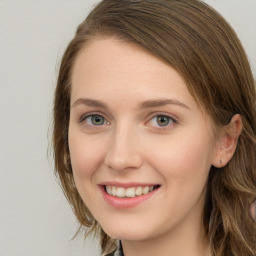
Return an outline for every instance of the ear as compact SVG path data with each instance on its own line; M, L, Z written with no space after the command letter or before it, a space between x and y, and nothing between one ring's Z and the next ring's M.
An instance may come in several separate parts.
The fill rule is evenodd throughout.
M250 204L250 212L252 217L255 222L256 222L256 200Z
M237 145L238 139L242 131L242 122L241 117L238 113L232 117L232 118L229 124L225 126L222 127L216 145L215 153L213 159L212 165L213 165L218 168L224 167L229 161L232 157L236 149Z

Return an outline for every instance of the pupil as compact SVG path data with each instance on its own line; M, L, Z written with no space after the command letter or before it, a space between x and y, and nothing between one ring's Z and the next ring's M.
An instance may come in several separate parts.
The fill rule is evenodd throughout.
M104 122L103 118L99 116L93 116L92 119L92 123L95 125L102 125Z
M165 116L159 116L157 119L158 123L160 126L164 126L169 124L169 118Z

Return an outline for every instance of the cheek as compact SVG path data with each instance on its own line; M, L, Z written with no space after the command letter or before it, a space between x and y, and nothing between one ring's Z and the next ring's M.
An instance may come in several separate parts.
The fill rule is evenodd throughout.
M102 161L104 149L102 145L102 142L98 142L97 139L89 140L91 139L86 136L82 136L73 132L72 133L72 129L69 134L69 147L71 159L71 163L73 171L75 177L79 177L81 179L87 178L93 175L95 170L98 168Z
M163 142L161 148L157 147L159 149L154 151L154 157L149 158L151 162L150 163L162 176L164 180L165 200L166 204L165 207L168 208L168 213L172 215L174 220L179 220L183 216L190 212L191 209L197 206L199 211L203 208L205 191L205 188L211 164L211 151L210 142L205 138L199 140L190 136L173 138L169 141ZM161 205L157 206L161 208Z
M196 136L197 133L190 132L192 133L184 134L184 133L180 136L171 137L167 140L163 141L159 145L154 145L155 150L154 153L154 157L148 159L152 159L151 162L163 175L167 180L170 179L176 178L181 181L188 181L191 179L193 180L201 176L207 176L211 165L211 160L212 150L211 143L208 136Z

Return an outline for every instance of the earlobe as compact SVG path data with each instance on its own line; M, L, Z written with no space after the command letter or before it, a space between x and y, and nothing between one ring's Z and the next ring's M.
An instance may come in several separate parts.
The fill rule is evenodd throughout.
M219 138L216 144L216 149L214 158L212 163L215 167L219 168L223 167L227 164L234 154L237 146L238 139L242 131L242 122L241 115L237 114L232 117L232 118L229 124L223 127L221 130Z

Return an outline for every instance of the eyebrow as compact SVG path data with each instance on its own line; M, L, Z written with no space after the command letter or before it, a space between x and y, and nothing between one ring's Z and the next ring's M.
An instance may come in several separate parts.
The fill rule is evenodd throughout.
M187 105L175 99L160 99L156 100L150 100L142 102L140 106L142 107L140 108L147 108L158 107L168 105L175 105L186 109L190 109Z
M159 107L167 105L174 105L187 109L191 109L187 105L175 99L158 99L154 100L148 100L141 103L140 106L141 109L151 108L155 107ZM86 98L80 98L74 102L71 107L73 108L74 107L81 104L84 105L93 107L97 107L101 108L108 109L108 105L100 101Z
M71 107L74 107L81 104L84 105L94 107L104 108L106 109L109 107L106 104L100 101L86 98L80 98L74 102Z

